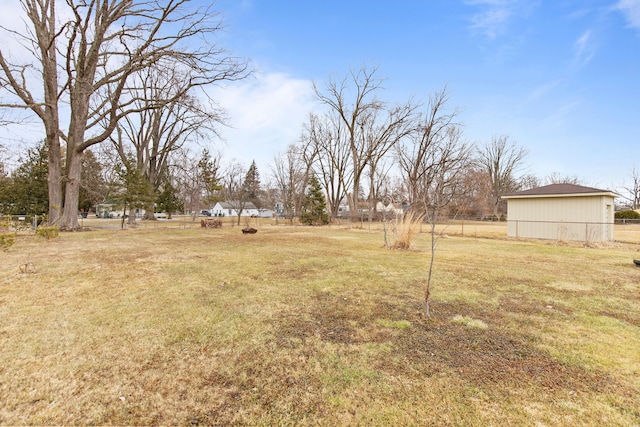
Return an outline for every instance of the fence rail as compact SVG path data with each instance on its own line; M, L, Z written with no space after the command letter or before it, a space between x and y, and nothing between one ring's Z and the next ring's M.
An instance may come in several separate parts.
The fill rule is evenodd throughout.
M40 215L0 215L0 229L4 228L10 231L14 231L33 230L44 220L44 216Z

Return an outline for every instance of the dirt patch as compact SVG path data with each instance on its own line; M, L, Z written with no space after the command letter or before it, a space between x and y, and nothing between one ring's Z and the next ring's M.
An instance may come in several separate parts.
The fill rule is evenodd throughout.
M607 375L557 361L535 345L535 338L516 333L500 326L504 314L500 310L524 314L546 313L551 311L539 301L502 300L499 309L459 303L432 303L434 316L427 320L421 315L419 306L414 303L386 302L370 307L354 306L350 299L328 294L319 294L314 305L305 308L298 313L284 313L274 321L277 344L287 347L304 346L307 339L315 337L325 341L352 345L373 342L388 342L395 349L393 356L374 361L377 369L393 374L421 377L454 371L462 380L481 386L503 385L517 388L518 384L534 385L551 391L562 389L568 392L604 392L617 386L614 380ZM454 323L450 319L461 313L489 324L489 329L478 329ZM382 327L374 321L375 317L410 321L413 326L402 331Z
M300 307L298 311L281 313L274 321L275 339L278 344L288 348L293 348L305 344L307 340L313 337L325 341L344 344L361 344L367 342L377 342L386 341L390 335L381 328L371 327L372 320L368 308L355 301L350 297L344 297L326 293L317 293L314 299L314 304Z

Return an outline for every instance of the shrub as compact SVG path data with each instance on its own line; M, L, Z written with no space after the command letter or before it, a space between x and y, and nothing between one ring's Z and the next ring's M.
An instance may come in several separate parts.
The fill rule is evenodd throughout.
M640 219L640 213L634 210L625 210L621 211L615 212L615 219Z
M414 236L419 232L422 222L424 216L416 214L414 211L409 211L405 216L397 218L393 223L392 230L392 234L394 238L394 242L392 243L391 247L395 249L409 249Z
M0 234L0 248L4 251L6 251L14 244L15 240L15 233L3 233L5 234Z
M50 240L59 236L59 228L56 226L51 226L47 227L41 226L36 229L36 235L40 237L47 239L45 240Z

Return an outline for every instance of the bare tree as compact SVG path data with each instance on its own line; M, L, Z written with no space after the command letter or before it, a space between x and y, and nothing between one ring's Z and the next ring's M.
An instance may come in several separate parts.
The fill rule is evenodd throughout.
M325 191L330 214L333 219L338 216L340 203L344 197L346 189L352 184L353 171L350 167L350 153L349 146L346 142L343 122L335 117L327 114L320 116L310 113L309 122L306 126L306 131L302 138L305 145L306 158L313 160L313 167L317 177L319 176Z
M561 173L557 172L553 172L546 176L544 180L546 185L555 184L569 184L580 185L581 181L577 176L562 175Z
M384 117L381 119L377 117L380 110L374 110L371 120L366 121L361 125L364 133L365 145L364 156L368 170L369 183L368 208L370 223L372 220L377 200L376 189L377 185L375 181L377 174L379 165L384 165L383 159L385 158L391 149L414 130L415 123L413 120L415 107L411 101L403 105L397 106L383 113Z
M217 16L208 9L189 9L189 0L137 0L122 1L96 0L89 2L78 0L59 1L51 0L21 0L29 26L24 33L13 31L33 57L32 63L15 64L0 49L0 85L16 99L12 107L29 109L40 118L44 126L49 147L49 188L50 196L49 221L71 230L77 227L78 197L82 154L86 149L107 139L115 129L119 119L140 109L134 101L138 95L130 89L138 87L137 72L152 67L178 67L191 88L244 77L247 69L245 64L229 56L212 42L221 27ZM184 93L176 93L173 98L160 100L144 108L161 108ZM39 71L41 78L29 78L25 71L32 67ZM63 177L61 139L66 145ZM66 133L61 130L61 121L69 124ZM62 120L60 113L68 110L68 116ZM64 110L59 107L64 102L70 107ZM62 198L62 183L66 192Z
M429 225L430 243L430 257L428 266L426 282L424 288L425 315L430 318L430 302L434 263L438 240L447 228L436 231L436 227L442 214L447 212L459 193L465 189L464 181L468 167L470 167L472 147L462 140L462 133L459 126L453 126L448 128L445 139L429 152L430 166L423 170L425 175L418 178L426 184L422 197L423 212Z
M199 156L192 153L187 149L183 149L175 152L172 167L169 169L171 174L171 181L178 191L178 196L183 202L183 206L184 210L190 212L194 221L204 200L208 201L213 196L209 184L213 181L217 181L217 173L219 166L221 156L218 154L211 154L205 149Z
M38 82L34 86L34 90L42 90L42 99L37 99L27 81L28 76L27 71L36 64L12 64L1 48L0 51L0 89L16 96L17 101L2 103L4 108L29 108L43 123L45 130L45 140L48 146L48 182L49 204L49 222L57 222L62 208L62 171L61 164L59 102L63 92L58 83L58 52L56 48L56 40L66 28L66 24L57 28L55 1L45 2L33 0L23 0L22 4L28 19L33 26L26 35L10 30L5 29L20 41L27 52L39 62L42 88L38 89Z
M358 202L358 197L361 187L361 180L367 167L375 169L377 160L386 154L395 143L405 134L410 122L415 107L411 102L388 109L385 103L376 97L376 93L382 89L381 80L376 77L377 67L370 70L363 66L357 73L351 72L349 76L340 82L330 81L324 94L314 82L313 89L318 99L330 108L331 113L336 115L336 119L344 130L344 138L336 139L335 142L344 142L348 146L352 171L351 182L351 191L347 195L351 212L357 212ZM375 177L375 172L370 174Z
M380 216L381 213L376 210L378 202L382 202L385 206L389 203L397 201L390 194L389 184L390 174L394 166L393 159L386 157L381 157L376 163L374 167L369 168L367 175L369 179L370 191L369 198L369 220L371 222L374 214Z
M532 174L526 174L520 178L520 188L523 190L531 189L533 188L540 187L541 183L540 179L536 176Z
M430 257L424 287L425 316L429 317L432 280L437 243L444 230L436 232L436 226L441 216L450 212L460 198L460 194L468 191L469 187L466 181L471 164L472 146L462 139L461 126L454 121L457 111L446 112L447 96L446 88L431 96L427 110L420 118L419 122L410 138L396 146L396 156L409 188L409 197L413 211L417 213L416 217L423 218L428 222L431 241L430 248Z
M138 90L139 94L134 101L137 111L122 118L109 138L123 161L132 152L136 160L136 166L149 183L152 191L158 192L162 184L167 181L172 156L188 142L197 142L217 135L215 125L223 122L223 112L218 108L206 108L200 100L189 93L189 81L184 79L175 69L161 70L151 68L144 71L144 83ZM145 209L145 219L154 219L153 201ZM161 110L152 106L165 99L171 99ZM153 108L146 108L150 103ZM174 95L182 92L182 96Z
M501 201L501 196L510 192L518 190L518 180L515 175L522 168L527 152L524 148L517 146L515 142L510 142L508 136L504 135L492 137L491 142L481 147L478 151L478 162L481 168L489 178L491 184L490 203L494 217L498 215Z
M229 204L233 210L235 210L237 214L237 224L240 225L242 213L248 201L249 194L245 185L244 186L246 172L244 166L240 163L235 162L228 165L222 177L222 194L225 202Z
M290 145L285 153L277 156L274 160L274 164L271 169L273 179L278 190L279 196L279 202L283 204L284 215L292 221L295 214L299 214L304 198L306 186L310 175L311 163L305 160L304 148Z
M635 210L640 209L640 171L634 165L631 170L629 175L631 179L630 180L629 184L621 187L622 189L621 194L624 199L628 201L631 205L631 209Z
M446 87L431 96L426 110L418 119L418 123L410 138L403 141L396 146L396 157L408 187L409 202L413 205L421 206L429 185L430 170L438 167L433 157L448 140L450 129L456 126L455 119L458 111L446 111L449 96Z

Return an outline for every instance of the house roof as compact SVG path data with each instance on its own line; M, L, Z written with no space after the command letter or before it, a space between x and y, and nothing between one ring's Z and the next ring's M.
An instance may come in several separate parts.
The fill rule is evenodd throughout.
M614 197L618 197L619 195L609 190L606 190L572 184L552 184L549 185L512 193L502 196L504 199L515 198L553 197L580 196L599 196L606 195Z
M242 206L243 210L257 209L257 208L253 202L245 202L244 205L240 202L234 201L230 202L223 201L216 203L219 204L224 209L236 209Z

